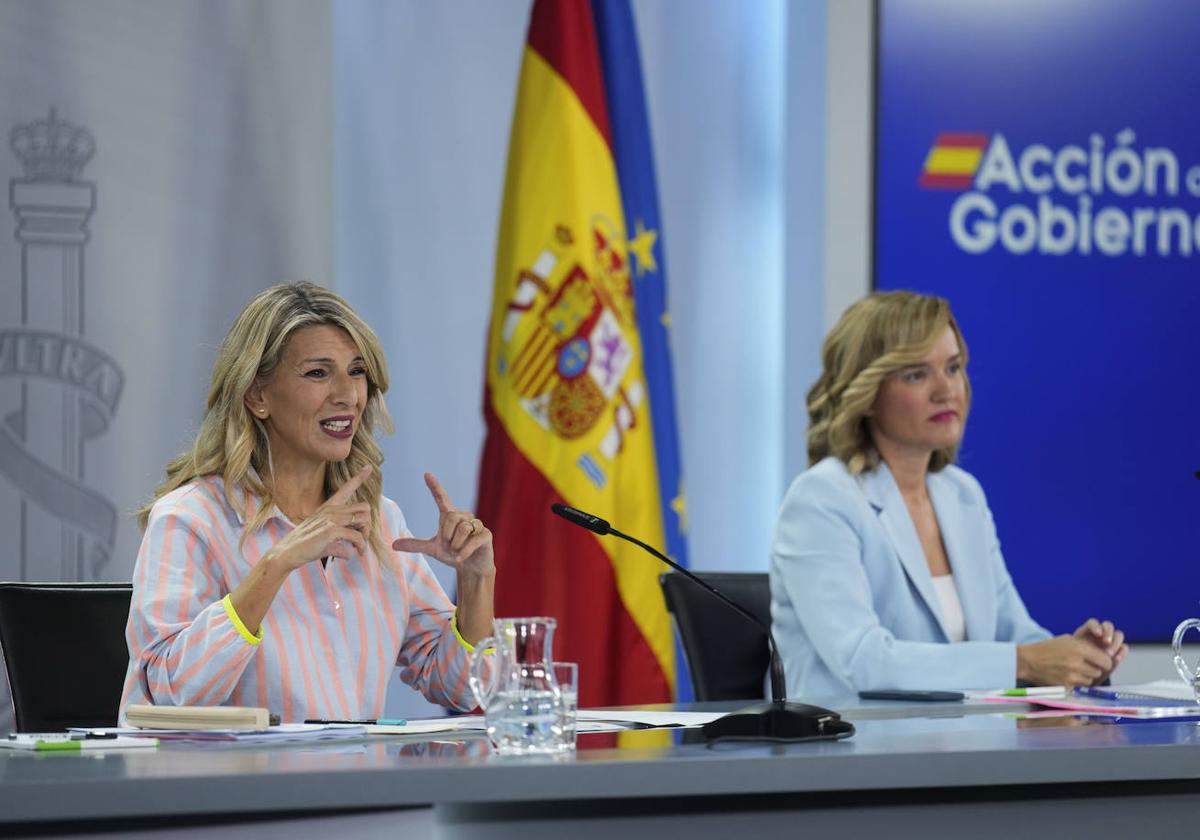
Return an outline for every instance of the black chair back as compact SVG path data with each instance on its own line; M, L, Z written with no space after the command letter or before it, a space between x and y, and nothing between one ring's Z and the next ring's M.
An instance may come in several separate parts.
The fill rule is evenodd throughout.
M768 638L763 631L678 572L661 574L660 580L667 606L674 618L683 645L696 701L747 700L764 700L764 687L770 660ZM769 579L767 573L695 573L698 577L722 593L770 626L770 596Z
M125 630L131 603L131 583L0 583L0 642L13 701L16 729L22 732L53 731L73 726L112 726L116 723L128 658Z

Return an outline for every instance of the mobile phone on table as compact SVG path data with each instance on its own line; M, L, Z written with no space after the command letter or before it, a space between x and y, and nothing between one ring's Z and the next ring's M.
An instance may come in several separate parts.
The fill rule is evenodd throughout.
M861 699L872 700L889 700L927 702L945 702L960 701L965 698L964 693L955 691L927 690L906 690L891 689L883 690L860 691L858 695Z

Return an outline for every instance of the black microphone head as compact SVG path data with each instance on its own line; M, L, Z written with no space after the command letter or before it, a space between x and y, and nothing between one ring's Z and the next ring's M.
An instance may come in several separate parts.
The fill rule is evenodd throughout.
M572 523L600 535L610 534L611 526L607 521L570 506L559 503L551 504L551 512Z

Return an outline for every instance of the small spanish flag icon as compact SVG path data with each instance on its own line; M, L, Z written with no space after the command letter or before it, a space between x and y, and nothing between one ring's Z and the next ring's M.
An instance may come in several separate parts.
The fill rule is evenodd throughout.
M941 132L937 137L927 156L919 181L921 187L927 189L965 189L970 187L990 139L989 134Z

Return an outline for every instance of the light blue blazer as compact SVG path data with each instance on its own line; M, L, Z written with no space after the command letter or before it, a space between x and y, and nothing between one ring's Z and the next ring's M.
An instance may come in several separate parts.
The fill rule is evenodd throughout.
M785 496L774 539L770 574L773 630L784 662L790 699L833 697L867 689L981 689L1015 685L1016 645L1048 638L1051 634L1031 619L1006 570L991 514L978 481L954 465L928 476L927 483L966 620L966 642L950 644L928 565L910 514L886 463L868 473L852 476L840 460L830 456L799 475Z

